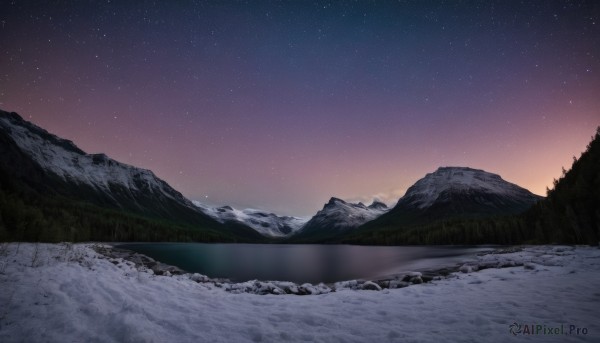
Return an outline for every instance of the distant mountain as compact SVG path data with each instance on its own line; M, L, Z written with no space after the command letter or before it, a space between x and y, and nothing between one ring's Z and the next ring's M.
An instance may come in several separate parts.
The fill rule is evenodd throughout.
M464 167L440 167L434 172L428 174L410 187L394 208L376 220L366 224L364 228L377 228L383 226L401 226L430 223L437 220L446 220L454 218L478 218L522 213L543 198L523 188L504 180L498 175L481 170Z
M41 196L58 196L79 201L84 201L105 208L113 209L157 219L172 221L199 228L208 228L248 238L260 238L251 228L238 225L226 227L202 212L180 193L156 176L149 170L138 168L118 162L102 154L86 154L72 142L58 137L35 125L22 119L18 114L0 111L0 170L2 174L26 185L27 190L35 192Z
M440 167L433 173L428 174L410 187L389 215L392 215L401 210L408 209L421 212L429 218L456 216L472 216L520 213L526 210L543 197L536 195L525 189L502 179L499 175L480 170L463 167Z
M341 234L349 231L386 213L389 209L385 204L375 200L371 205L367 206L362 203L349 203L337 198L332 197L326 205L300 229L297 233L292 236L292 240L305 241L316 241Z
M260 210L252 209L237 210L229 206L225 206L216 208L209 207L197 201L192 202L205 213L214 219L222 223L226 223L237 222L252 228L264 236L277 238L289 236L299 230L308 220L307 218L302 218L287 216L280 216Z

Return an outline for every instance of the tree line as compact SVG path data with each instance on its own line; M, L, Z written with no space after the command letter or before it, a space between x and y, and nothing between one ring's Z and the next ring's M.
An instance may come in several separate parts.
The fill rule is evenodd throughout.
M476 219L453 219L415 226L402 226L351 233L346 236L330 240L331 243L390 245L415 244L520 244L524 243L535 244L557 243L568 244L598 244L600 240L600 127L598 127L595 134L579 158L574 157L570 170L563 169L562 176L554 181L553 188L547 190L547 197L537 203L524 213L517 215Z

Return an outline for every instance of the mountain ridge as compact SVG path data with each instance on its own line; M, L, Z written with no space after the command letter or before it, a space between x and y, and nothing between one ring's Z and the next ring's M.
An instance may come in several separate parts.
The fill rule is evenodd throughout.
M266 211L251 208L240 210L233 208L230 206L210 207L197 201L192 201L194 205L201 209L204 213L223 223L230 222L237 222L250 227L266 237L277 238L282 238L293 234L302 228L309 219L290 216L282 216Z
M94 205L112 209L125 211L152 218L171 221L200 228L205 227L251 239L259 239L260 235L250 228L239 225L225 226L201 212L186 198L149 170L135 167L116 161L103 154L87 154L71 141L61 138L25 120L16 113L0 111L0 140L2 144L0 158L2 173L27 185L28 189L44 196L60 196L79 201L84 201Z
M427 174L408 188L405 194L391 210L374 221L365 224L359 229L364 230L374 229L380 226L405 226L425 224L438 220L445 220L457 218L474 218L523 213L543 197L534 194L524 188L504 180L497 174L487 172L483 170L466 167L440 167L435 171Z
M376 218L389 210L387 205L375 200L368 207L361 202L357 203L350 203L335 197L331 197L329 201L299 230L295 234L291 236L291 241L301 241L306 240L313 241L314 237L327 238L335 236L353 229Z

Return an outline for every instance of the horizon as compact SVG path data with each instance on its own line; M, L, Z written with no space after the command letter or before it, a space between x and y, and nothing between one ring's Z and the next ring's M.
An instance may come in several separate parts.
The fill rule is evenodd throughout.
M391 201L387 202L375 197L370 200L352 199L344 199L334 196L329 197L327 201L324 202L323 209L331 200L340 200L344 202L356 205L357 204L362 204L368 206L377 203L384 203L391 210L404 195L408 189L397 199L391 199ZM443 169L465 169L477 172L483 172L492 175L498 176L507 183L514 184L508 180L506 180L500 175L493 172L467 166L456 166L446 165L437 167L434 171L428 172L417 180L411 186L422 179ZM234 209L242 211L247 210L269 212L269 210L255 207L235 208ZM196 199L188 199L197 206L204 207L208 205ZM127 164L117 160L114 160L118 163L124 164L130 167L140 169L139 167ZM6 113L17 114L21 119L25 119L19 113L1 110ZM215 208L227 206L232 207L228 204L221 205L207 206ZM64 141L65 139L55 135L51 131L49 134L53 135L59 140ZM307 216L293 216L300 218L309 219L312 215ZM67 142L74 144L76 148L79 148L76 143L66 139ZM83 151L87 156L92 154L84 151ZM43 127L37 127L45 131L46 131ZM98 154L107 156L103 153ZM538 196L545 197L541 195L537 194ZM107 157L112 159L109 155ZM525 190L529 191L526 187ZM533 191L532 194L536 195ZM149 171L153 173L150 169ZM281 214L275 213L277 215Z
M0 107L74 143L87 153L104 153L118 161L152 171L188 198L209 205L264 209L281 215L312 216L332 197L369 204L376 198L392 207L412 183L443 166L459 166L485 170L541 196L584 149L600 123L600 79L597 74L600 69L600 6L592 1L575 4L557 1L519 5L513 2L487 3L358 3L312 4L288 2L225 3L131 4L0 4L0 36L4 42L0 56Z

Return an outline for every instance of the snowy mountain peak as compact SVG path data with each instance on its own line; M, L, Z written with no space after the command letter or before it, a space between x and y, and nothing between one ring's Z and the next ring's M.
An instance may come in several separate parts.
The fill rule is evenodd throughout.
M440 167L435 172L427 174L408 189L401 201L409 204L420 209L428 208L441 199L446 195L450 193L472 193L476 192L484 194L492 194L514 199L520 201L522 200L527 201L540 198L527 190L504 180L498 175L481 170L464 167Z
M388 206L382 202L378 201L379 200L374 200L372 204L368 206L369 209L378 210L384 210L388 209Z
M60 138L37 126L25 120L15 113L0 111L0 133L9 138L19 150L26 154L30 159L47 173L57 176L63 183L58 190L63 190L68 184L76 189L75 193L80 194L91 192L95 194L93 199L100 199L104 203L109 203L120 208L133 208L146 213L169 213L171 208L180 206L198 212L191 202L165 182L154 175L152 171L131 166L112 159L105 154L88 154L81 150L71 141Z
M347 203L343 200L335 197L331 197L329 201L327 202L325 206L337 206L339 204L345 204Z
M193 204L199 208L204 213L216 220L222 223L233 222L237 222L250 227L265 236L272 237L284 237L292 234L300 229L309 219L303 218L287 216L279 216L275 214L255 209L249 209L239 210L235 209L230 206L225 206L214 208L205 205L197 201L193 201Z
M297 234L304 235L327 232L340 232L355 228L363 224L376 218L385 213L389 210L387 206L381 202L375 201L368 207L361 203L349 203L338 198L332 197L318 213L311 219L306 224Z

